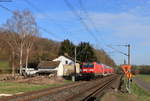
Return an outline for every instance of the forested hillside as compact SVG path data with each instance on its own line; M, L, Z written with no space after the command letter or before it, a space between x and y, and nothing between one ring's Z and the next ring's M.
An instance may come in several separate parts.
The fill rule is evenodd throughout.
M29 66L33 66L36 67L37 63L41 61L42 60L51 60L57 57L58 56L58 52L60 44L60 43L55 41L44 38L38 37L36 37L36 41L35 41L31 50L30 49L29 60ZM12 51L10 47L5 41L1 40L0 41L0 68L5 69L9 69L11 68L7 68L12 66L12 54L11 50ZM15 55L15 68L19 68L19 55L17 52ZM25 65L25 55L26 55L24 52L23 57L23 65ZM0 32L0 37L3 38L3 34L4 33ZM18 48L16 47L14 46L14 48Z
M32 66L37 66L34 64L36 64L42 60L51 60L59 56L59 55L63 55L65 53L60 53L60 48L61 48L60 46L62 45L61 42L58 42L44 38L38 37L36 37L36 40L30 52L29 59L29 64ZM11 66L11 62L12 60L11 55L12 57L11 52L11 50L9 46L9 45L2 40L0 40L0 64L1 62L0 66L2 66L6 68L6 66L12 67ZM93 53L92 53L94 57L96 59L92 61L96 61L112 66L116 65L115 64L115 63L104 50L100 50L94 49L92 47ZM81 60L79 59L85 56L84 53L86 53L86 51L89 51L85 49L86 50L80 51L82 50L77 51L78 56L77 57L78 60ZM19 67L19 57L16 53L15 58L15 66L16 68ZM72 54L68 54L72 57L74 57L74 49L71 50ZM3 37L3 33L1 31L0 35L1 39ZM23 59L23 63L25 66L25 59ZM67 48L66 46L66 49L71 49L72 48ZM91 59L94 58L92 57L88 57ZM67 54L67 50L65 51ZM63 50L65 50L64 48Z

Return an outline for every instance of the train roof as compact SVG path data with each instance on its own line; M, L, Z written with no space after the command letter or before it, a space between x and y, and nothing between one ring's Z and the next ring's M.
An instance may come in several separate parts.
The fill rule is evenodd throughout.
M102 63L96 62L83 62L83 64L92 64L90 63L96 64L94 63L99 64L105 66L107 68L113 68L110 66L106 65Z

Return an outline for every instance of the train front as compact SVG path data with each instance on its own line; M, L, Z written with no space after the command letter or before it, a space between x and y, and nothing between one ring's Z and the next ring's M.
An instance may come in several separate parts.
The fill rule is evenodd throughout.
M90 79L93 77L94 77L94 64L92 63L83 63L81 67L81 73L82 77Z

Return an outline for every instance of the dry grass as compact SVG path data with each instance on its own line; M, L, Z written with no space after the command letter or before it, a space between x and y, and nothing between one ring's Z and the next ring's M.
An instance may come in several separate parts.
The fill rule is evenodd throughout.
M150 83L150 75L146 74L148 75L138 75L138 77L139 77L146 82Z
M41 89L50 87L54 87L63 85L67 83L71 83L71 81L63 80L55 80L57 81L46 78L43 78L44 77L37 79L36 77L35 79L33 78L30 79L30 78L24 80L24 79L21 80L7 81L0 82L0 94L13 94L22 92L26 92L33 91Z

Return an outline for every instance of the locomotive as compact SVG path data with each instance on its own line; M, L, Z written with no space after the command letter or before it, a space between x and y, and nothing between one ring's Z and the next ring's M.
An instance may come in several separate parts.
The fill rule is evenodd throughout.
M114 72L114 68L111 67L104 64L102 64L95 62L91 62L93 63L84 63L82 64L80 73L82 77L85 77L90 79L93 78L97 77L101 77L113 74Z

